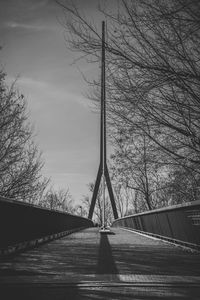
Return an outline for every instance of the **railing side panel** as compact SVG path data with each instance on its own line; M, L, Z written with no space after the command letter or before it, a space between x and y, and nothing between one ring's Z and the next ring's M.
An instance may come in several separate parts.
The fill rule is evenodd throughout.
M194 201L196 202L187 203L183 205L179 205L168 207L164 209L160 209L138 214L133 215L118 219L113 222L113 226L126 227L146 232L151 233L172 239L179 240L184 242L193 244L200 245L200 201Z
M88 219L62 212L45 209L17 201L11 201L8 199L0 198L0 248L22 242L35 239L60 232L81 227L89 227L93 226L93 222Z

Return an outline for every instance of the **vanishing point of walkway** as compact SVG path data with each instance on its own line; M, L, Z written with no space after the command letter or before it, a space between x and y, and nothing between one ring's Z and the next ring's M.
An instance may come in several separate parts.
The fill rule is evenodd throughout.
M200 299L200 253L190 251L159 240L154 239L129 231L116 228L112 229L113 234L108 235L99 233L97 228L90 228L54 241L31 250L8 258L4 258L0 263L0 288L2 299L46 299L50 300L55 299L118 299L122 300L127 299L164 299Z

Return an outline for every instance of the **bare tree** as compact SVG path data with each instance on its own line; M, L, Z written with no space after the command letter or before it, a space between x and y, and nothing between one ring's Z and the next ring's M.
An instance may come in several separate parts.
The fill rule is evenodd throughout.
M115 147L113 156L112 154L113 165L112 169L115 180L120 186L124 186L127 191L130 189L135 190L134 197L142 203L138 204L135 198L134 203L135 211L157 208L168 204L166 196L165 203L161 203L159 195L160 191L165 190L169 188L169 183L167 179L168 169L159 162L158 153L155 148L153 143L144 135L136 135L132 136L126 135L123 130L123 135L116 137L113 143Z
M115 195L115 200L118 212L119 217L123 217L127 215L131 212L137 212L135 209L134 200L135 196L131 189L128 189L126 185L124 183L120 183L119 176L120 178L119 174L117 175L114 181L114 177L113 179L113 183Z
M106 55L107 69L106 86L107 94L108 114L111 131L125 128L129 135L136 135L145 137L146 141L151 141L155 147L157 156L163 169L171 168L170 174L177 173L177 168L189 186L193 182L198 188L200 184L200 91L199 87L200 83L200 2L196 0L165 1L161 0L121 0L117 9L113 7L109 10L105 7L99 9L107 19ZM92 61L100 60L101 36L95 25L84 17L72 1L70 5L63 2L62 6L67 13L66 23L65 25L68 31L67 39L70 46L73 50L81 51ZM138 174L134 178L137 182L137 186L144 187L146 203L151 209L151 202L155 202L155 195L161 194L163 187L148 184L153 175L144 177L142 181ZM134 171L135 163L130 163L125 176L134 183L131 175ZM97 92L97 100L99 96L99 81L94 81L93 84ZM158 175L166 181L166 172L162 172ZM156 165L153 161L151 168ZM143 159L143 168L146 163ZM131 187L136 187L135 182ZM175 178L174 174L170 179ZM162 199L162 203L166 202Z
M74 203L73 199L69 191L69 189L63 189L55 190L52 188L50 188L46 193L43 198L40 202L40 205L47 208L54 210L58 210L66 212L73 214L75 212Z
M0 75L0 149L1 147L0 156L0 171L1 175L0 182L0 194L3 196L18 199L29 202L37 202L41 196L48 183L48 179L42 177L41 172L43 165L41 158L41 154L33 141L33 132L32 128L28 122L26 103L24 96L18 93L14 82L9 88L5 83L5 74L1 70Z

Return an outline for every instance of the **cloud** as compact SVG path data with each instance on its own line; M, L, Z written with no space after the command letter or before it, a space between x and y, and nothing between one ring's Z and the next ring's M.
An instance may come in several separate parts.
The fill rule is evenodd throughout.
M39 88L39 89L43 88L45 89L49 88L49 84L47 82L40 80L34 79L30 77L26 77L22 76L23 77L19 77L18 81L20 85L23 85L34 88Z
M38 80L30 77L25 77L23 76L18 78L17 83L21 88L22 86L22 90L32 91L36 93L36 91L42 95L43 95L43 101L41 102L45 103L45 101L50 101L50 99L54 102L56 98L58 100L57 101L66 103L66 98L68 98L68 104L69 106L69 102L75 102L86 108L89 112L90 110L91 109L87 106L90 104L90 100L87 99L82 96L81 98L79 94L80 93L72 92L66 85L66 88L64 89L53 84L42 80ZM15 79L9 76L8 77L8 82L12 83Z
M34 24L26 23L21 23L13 21L6 21L8 22L4 22L4 24L3 24L5 28L12 29L19 29L28 30L37 31L50 30L54 30L54 26L50 26L46 24L40 24L32 23Z

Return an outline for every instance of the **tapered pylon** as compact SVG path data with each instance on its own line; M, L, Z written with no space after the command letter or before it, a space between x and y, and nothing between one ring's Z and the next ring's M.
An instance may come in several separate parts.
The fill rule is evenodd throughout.
M88 218L92 219L93 214L99 189L102 176L105 181L107 185L109 195L112 207L114 218L117 219L118 215L114 198L111 181L110 180L109 173L107 165L106 152L106 104L105 99L106 101L105 84L105 23L103 20L102 25L102 54L101 75L101 116L100 137L100 163L94 188L93 194L89 211L89 215ZM105 216L105 210L104 212L104 218Z

